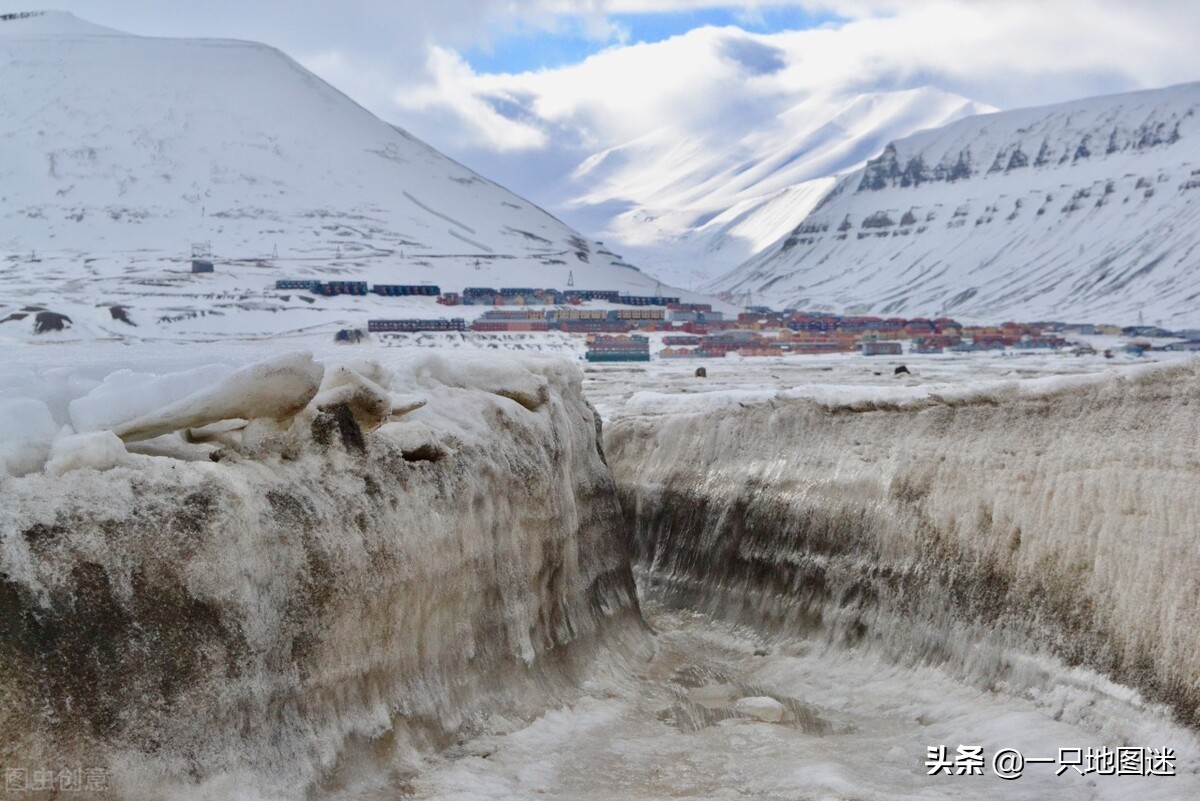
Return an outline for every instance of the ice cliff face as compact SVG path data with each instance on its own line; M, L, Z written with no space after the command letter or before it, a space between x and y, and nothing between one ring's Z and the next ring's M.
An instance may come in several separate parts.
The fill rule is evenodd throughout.
M966 318L1087 319L1132 323L1140 316L1173 324L1196 324L1194 247L1200 153L1195 110L1200 104L1200 83L973 117L893 142L860 170L845 177L788 236L709 287L768 304L885 315L954 315Z
M875 649L906 662L940 665L983 686L1015 692L1053 693L1054 688L1031 655L1049 655L1099 671L1168 705L1192 726L1200 721L1200 640L1195 622L1200 614L1196 443L1200 427L1195 411L1200 369L1193 365L1116 377L1074 379L1030 392L1010 383L953 395L855 397L846 401L791 398L713 404L645 397L609 427L605 444L626 512L635 528L637 566L649 598L701 609L738 621L809 633L834 645Z
M424 355L388 371L360 366L325 369L302 356L209 380L211 387L150 415L77 437L107 436L102 459L88 458L89 447L73 446L79 462L15 477L0 474L0 761L11 766L49 762L109 766L114 792L121 798L302 797L308 788L346 786L363 774L405 770L414 748L444 745L484 713L536 709L570 687L577 667L596 646L634 643L641 629L616 493L598 446L598 420L582 397L578 371L554 361L473 361ZM286 383L308 406L270 411L248 403L257 380ZM102 393L73 408L78 423L121 409ZM204 420L237 412L254 419L213 426ZM187 435L155 436L172 419Z

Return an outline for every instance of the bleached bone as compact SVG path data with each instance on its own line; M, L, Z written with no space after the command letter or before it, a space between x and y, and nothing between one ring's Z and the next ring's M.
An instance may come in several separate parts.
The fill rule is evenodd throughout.
M214 442L226 444L230 434L244 429L249 421L240 418L219 421L197 428L190 428L183 431L186 442L194 444Z
M424 399L409 395L404 395L393 393L391 396L392 401L391 420L397 420L411 412L424 407L428 402Z
M209 389L199 391L163 408L120 425L113 430L124 442L140 441L187 428L200 428L223 420L266 418L280 422L288 420L305 408L317 393L324 371L323 366L314 362L310 353L292 353L254 364L237 371Z
M327 411L339 405L347 406L358 425L365 431L370 431L381 426L391 412L391 399L388 391L359 373L346 367L338 367L328 372L320 391L313 400L313 406L322 411Z
M393 395L369 377L348 366L341 366L327 371L320 391L314 399L312 405L319 410L326 411L338 405L348 406L355 420L364 431L373 431L389 419L395 419L425 405L425 400L407 396ZM372 374L387 377L387 373L380 369ZM379 366L367 362L364 367Z

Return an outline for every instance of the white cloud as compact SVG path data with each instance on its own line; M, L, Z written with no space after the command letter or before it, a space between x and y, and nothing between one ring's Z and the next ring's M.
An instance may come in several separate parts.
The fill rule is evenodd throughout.
M545 24L563 14L591 19L598 41L609 41L601 24L610 14L734 7L749 15L784 5L833 14L845 21L811 30L755 35L736 28L707 28L652 44L615 44L575 65L515 75L478 74L446 47L424 75L393 95L394 105L378 110L465 162L596 233L632 232L633 222L659 231L678 230L706 217L721 201L773 190L779 182L868 157L883 144L865 133L873 124L880 130L904 130L905 120L887 122L879 115L899 113L925 125L960 106L948 97L856 105L853 98L860 93L931 86L994 106L1009 108L1200 79L1200 52L1192 46L1193 33L1200 31L1200 4L1151 0L1135 4L1117 0L817 0L733 3L699 0L550 0L508 5L523 25ZM821 126L854 126L838 149L839 132Z
M720 34L700 32L659 43L616 47L562 69L512 76L475 75L464 66L432 76L448 108L477 112L463 97L493 98L515 91L534 100L526 106L547 124L573 123L579 140L597 147L610 146L667 126L683 129L726 121L731 110L766 94L867 91L880 88L908 88L931 84L1003 107L1053 102L1088 94L1152 86L1200 78L1200 52L1193 47L1192 34L1200 29L1200 7L1188 2L1125 3L1114 0L1075 0L1057 3L1044 0L808 0L790 3L723 3L694 0L547 0L540 8L589 14L725 6L753 9L775 4L827 9L855 20L834 27L754 37L738 34L736 41L761 48L760 55L785 62L785 69L766 75L730 70L730 53L698 41ZM436 105L436 98L425 92L417 104L400 97L396 112L401 120L420 127L420 116ZM482 133L475 143L484 148L497 137ZM463 120L465 127L481 128L477 121ZM502 137L510 149L514 138Z
M735 125L748 106L777 106L781 98L802 99L812 93L832 94L933 85L1002 107L1054 102L1087 94L1153 86L1200 77L1200 55L1192 46L1191 33L1200 27L1200 10L1187 3L1127 3L1104 0L986 2L982 0L811 0L789 3L723 3L692 0L546 0L539 8L588 14L724 6L799 5L858 18L835 27L754 37L738 31L699 30L664 42L613 47L573 66L518 75L476 75L460 60L429 72L430 84L419 91L396 93L395 117L421 130L423 118L440 104L446 112L458 113L465 132L455 141L499 149L542 146L532 131L565 126L575 132L571 141L600 151L667 127L686 136ZM497 108L510 96L521 96L518 121ZM503 119L520 125L521 134L504 130ZM752 116L742 121L747 130L759 120Z
M392 98L399 107L419 111L450 111L465 128L487 147L502 152L513 150L546 147L547 138L539 126L520 121L512 110L507 117L499 111L500 101L505 100L512 104L516 103L512 95L502 88L490 97L479 91L474 84L475 76L470 67L453 51L434 46L429 52L428 69L433 83L411 89L399 89Z

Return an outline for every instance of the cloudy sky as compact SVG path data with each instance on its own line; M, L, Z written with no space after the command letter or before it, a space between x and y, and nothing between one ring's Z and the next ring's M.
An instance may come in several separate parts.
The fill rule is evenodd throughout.
M591 166L606 153L652 140L702 143L711 149L754 146L756 131L791 125L802 108L810 118L863 93L930 86L992 107L1009 108L1200 79L1200 4L1190 0L594 0L343 0L335 4L296 0L56 0L56 5L96 23L144 35L232 37L262 41L280 48L384 118L402 126L459 160L573 220L570 209ZM628 179L613 196L638 191Z

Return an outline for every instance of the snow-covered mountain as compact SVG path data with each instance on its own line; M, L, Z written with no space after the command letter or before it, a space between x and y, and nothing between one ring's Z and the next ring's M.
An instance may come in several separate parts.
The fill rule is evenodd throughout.
M933 315L944 313L967 319L1069 319L1133 323L1139 319L1173 325L1200 325L1200 261L1194 252L1200 241L1200 138L1200 83L973 117L893 142L863 168L846 176L788 236L707 288L771 305L887 315Z
M227 300L251 294L276 312L286 307L261 296L276 278L359 278L373 282L434 283L455 291L466 285L558 287L605 288L653 293L658 283L534 205L481 177L364 109L272 47L241 41L145 38L92 25L68 14L51 12L0 16L0 141L0 320L22 305L69 307L95 322L97 333L135 333L108 314L111 304L127 305L134 320L186 315L217 295ZM315 312L350 301L321 301L271 328L351 321L348 306L328 320ZM209 242L219 267L213 277L187 275L192 243ZM251 332L257 323L223 325L222 332Z
M432 138L444 129L447 118L456 120L442 141L466 163L487 165L487 171L540 201L577 228L607 242L647 272L675 285L693 287L725 273L787 232L828 188L830 177L857 168L893 140L992 108L931 86L914 85L915 76L876 78L876 67L853 66L827 52L828 42L815 30L762 34L731 25L703 25L662 40L609 48L573 64L512 74L479 73L452 54L440 51L431 68L437 88L394 99L406 124Z
M858 167L891 140L991 109L957 95L926 87L920 89L862 94L810 94L764 122L750 126L733 119L682 141L670 127L657 130L632 142L604 150L584 162L571 178L578 193L568 204L575 219L585 220L644 268L671 283L690 287L718 276L777 241L831 189L836 174Z

